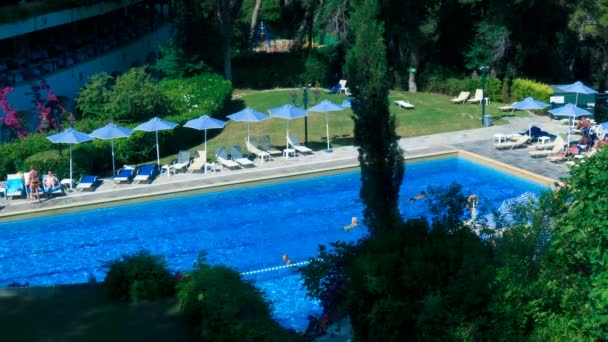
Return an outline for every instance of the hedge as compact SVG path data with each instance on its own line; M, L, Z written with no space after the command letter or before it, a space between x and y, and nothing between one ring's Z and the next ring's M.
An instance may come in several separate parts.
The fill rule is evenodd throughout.
M532 97L537 100L545 102L549 102L549 97L553 94L553 90L549 85L542 83L526 79L517 78L513 80L511 87L511 95L513 99L518 101L522 100L527 97Z

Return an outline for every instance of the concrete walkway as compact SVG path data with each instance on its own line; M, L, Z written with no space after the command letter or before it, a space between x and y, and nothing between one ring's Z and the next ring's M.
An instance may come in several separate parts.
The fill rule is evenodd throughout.
M134 199L144 197L183 194L219 185L230 185L236 183L249 182L255 180L289 176L351 166L358 166L358 152L354 146L335 148L333 153L317 152L311 155L299 155L291 159L277 158L269 162L262 163L256 160L255 167L237 170L226 170L218 172L188 174L182 173L170 176L164 174L159 176L150 184L115 184L109 179L104 179L102 184L93 192L68 192L66 196L44 199L40 202L30 202L21 199L0 201L0 222L10 220L11 216L22 213L55 212L51 209L67 209L94 202L121 199ZM407 157L449 150L460 149L487 157L556 180L569 174L566 165L552 163L547 160L530 158L527 149L497 150L493 145L493 136L498 133L509 134L527 130L530 122L553 134L563 134L566 130L566 126L546 117L535 117L532 121L527 118L511 118L509 124L500 126L401 139L400 144Z

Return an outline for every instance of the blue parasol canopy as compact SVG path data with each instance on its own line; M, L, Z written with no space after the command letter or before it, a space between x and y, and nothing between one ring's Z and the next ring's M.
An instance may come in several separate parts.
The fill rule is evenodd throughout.
M517 102L511 106L512 108L520 110L532 110L543 109L550 106L550 104L545 103L541 101L537 100L532 97L526 97L524 100Z
M78 144L84 142L93 140L93 138L86 134L71 128L64 131L47 137L51 142L56 143L65 143L69 144L69 154L70 162L69 166L70 172L70 180L73 180L72 175L72 144ZM72 184L72 181L69 182Z
M594 94L598 92L595 90L585 85L581 82L577 81L571 84L563 85L556 86L560 89L566 92L576 93L576 96L575 105L578 105L578 95L581 94Z
M590 115L591 113L584 109L578 107L574 104L569 103L561 107L556 108L548 111L556 116L565 116L570 118L570 123L568 127L568 132L567 143L569 147L570 141L570 136L572 125L572 119L581 116Z
M332 152L330 145L329 131L328 118L328 111L340 111L346 108L334 103L328 100L325 100L307 110L310 112L325 112L326 120L326 133L327 147L326 152Z
M523 100L515 103L516 104L511 105L511 108L528 111L533 110L543 109L550 106L549 104L537 100L532 97L527 97ZM531 137L531 123L529 126L529 134ZM530 112L528 112L530 116L531 118L531 116Z
M280 107L274 108L268 110L271 116L272 117L276 117L280 118L287 119L287 123L286 140L289 135L289 121L297 118L304 117L308 116L308 112L304 109L294 106L290 104L287 104ZM288 147L288 143L286 143L286 148Z
M157 163L160 167L159 149L158 136L158 131L163 130L167 130L175 128L178 124L167 121L161 119L156 116L148 121L137 126L133 130L142 131L146 131L150 132L154 131L156 136Z
M195 119L190 120L183 126L190 128L200 130L204 130L204 141L205 151L207 151L207 129L219 129L223 128L226 124L226 122L218 119L213 118L207 115L204 115ZM206 172L206 167L205 170Z
M249 126L250 122L257 122L264 121L270 117L260 112L254 110L250 108L245 108L245 109L233 114L226 116L231 119L238 122L247 122L247 141L249 141L250 134L249 133Z
M111 139L112 167L113 170L112 175L115 175L115 157L113 140L116 138L123 138L128 137L132 134L133 130L123 127L117 125L113 123L108 123L107 125L92 132L90 136L94 138L106 140Z

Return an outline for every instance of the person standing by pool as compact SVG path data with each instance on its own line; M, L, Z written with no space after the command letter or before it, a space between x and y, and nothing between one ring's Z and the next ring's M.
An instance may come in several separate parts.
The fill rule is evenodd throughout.
M479 201L478 196L474 194L471 194L467 199L466 207L470 212L470 220L466 222L471 223L473 223L476 219L478 214L477 209L477 208Z
M47 195L50 198L52 192L59 182L57 178L50 169L44 179L44 188L46 191Z
M40 200L39 190L40 186L39 182L39 177L38 173L34 167L33 164L30 168L29 175L28 173L30 192L31 192L30 197L31 200Z

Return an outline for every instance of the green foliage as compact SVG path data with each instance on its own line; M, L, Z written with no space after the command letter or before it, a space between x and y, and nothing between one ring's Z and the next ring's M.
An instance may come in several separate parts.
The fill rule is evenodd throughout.
M154 116L164 116L170 113L169 101L156 85L154 80L146 71L144 67L136 67L121 75L116 78L116 83L112 89L106 109L108 113L109 118L118 121L129 121L131 122L144 121Z
M67 146L64 146L62 155L55 151L47 151L34 154L25 159L24 164L21 170L24 171L29 169L29 165L33 165L38 170L40 174L45 174L48 170L52 170L59 178L69 178L69 157L67 149ZM78 162L73 162L73 172L74 176L82 174L82 170ZM58 145L53 147L57 149Z
M350 82L358 86L351 90L357 101L352 105L354 124L354 144L358 146L362 185L360 196L364 204L364 218L372 235L395 228L401 219L397 206L399 198L399 190L403 179L404 169L402 152L398 145L398 141L395 129L395 117L390 114L388 107L388 94L389 88L387 78L388 72L386 58L386 48L383 41L384 27L377 19L379 5L376 1L364 0L358 5L352 18L353 22L360 23L355 26L354 43L347 53L346 70Z
M230 82L223 79L224 78L217 74L204 73L190 78L168 79L164 79L159 82L159 87L165 96L169 99L172 110L171 118L178 122L184 122L188 120L199 116L205 114L211 115L221 113L231 99L232 88Z
M519 101L525 98L530 96L534 98L539 101L548 102L549 98L553 93L553 91L549 85L542 83L526 79L517 78L513 80L511 87L511 95L513 99Z
M176 78L191 77L191 76L210 71L210 68L196 55L187 56L182 49L176 46L173 41L167 45L160 45L160 57L152 68L155 70L159 71L171 78Z
M468 51L465 53L466 67L471 69L475 69L481 66L486 66L495 65L500 61L507 51L509 43L509 34L508 29L504 26L495 25L486 21L482 21L477 25L475 37Z
M185 316L190 319L197 328L203 341L289 341L298 340L297 335L281 328L272 318L270 308L259 289L250 282L243 280L238 272L223 266L210 266L206 262L204 253L201 253L193 269L178 286L178 298L181 309Z
M16 172L28 170L30 165L26 164L26 159L36 153L53 149L53 144L48 140L44 134L31 134L22 139L17 139L10 143L0 144L0 155L2 156L0 159L0 178L5 179L7 174L17 173Z
M104 285L110 297L120 300L136 302L144 300L155 300L172 295L175 290L175 280L171 273L168 269L166 260L163 257L150 254L148 251L143 250L132 255L125 255L121 258L110 262L104 266L110 269L104 281Z
M76 99L76 105L79 111L83 114L83 119L90 116L97 117L101 117L106 116L107 110L106 108L111 96L111 85L113 81L113 77L105 72L103 73L95 74L91 76L87 84L81 88Z

